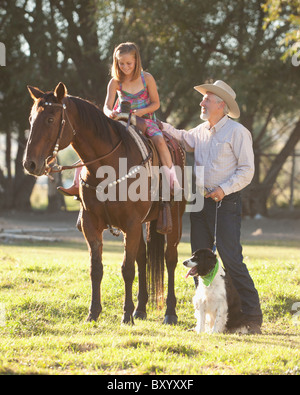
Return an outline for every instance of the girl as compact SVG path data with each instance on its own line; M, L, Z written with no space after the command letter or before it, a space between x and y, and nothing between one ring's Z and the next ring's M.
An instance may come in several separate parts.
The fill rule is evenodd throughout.
M131 110L136 116L143 117L147 125L146 136L151 138L157 148L166 177L169 182L172 192L176 194L182 191L178 181L172 159L161 131L156 122L156 118L154 112L160 108L160 102L155 80L151 74L143 71L142 67L140 54L137 45L134 43L127 42L121 44L115 48L113 56L113 63L111 71L112 78L108 85L106 98L103 110L106 115L111 118L115 118L121 111L121 101L129 101L131 104ZM114 106L116 94L119 96Z
M103 110L106 115L113 119L121 112L121 101L129 101L131 104L131 110L136 116L143 117L147 125L146 135L152 139L158 151L165 175L169 183L172 193L177 195L182 192L169 151L166 144L161 131L156 122L156 118L154 113L160 106L160 102L155 80L151 74L143 71L142 68L140 54L136 44L128 42L121 44L115 48L113 56L113 63L111 71L112 78L108 85L106 98ZM79 176L81 168L76 169L73 185L67 189L60 187L58 189L67 196L78 195ZM119 96L114 106L116 94Z

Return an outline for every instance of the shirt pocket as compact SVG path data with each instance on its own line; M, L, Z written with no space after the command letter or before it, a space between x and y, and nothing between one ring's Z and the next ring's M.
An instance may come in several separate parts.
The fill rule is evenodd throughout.
M213 142L211 149L211 158L213 161L218 160L224 160L224 159L232 157L232 148L230 143L228 142Z

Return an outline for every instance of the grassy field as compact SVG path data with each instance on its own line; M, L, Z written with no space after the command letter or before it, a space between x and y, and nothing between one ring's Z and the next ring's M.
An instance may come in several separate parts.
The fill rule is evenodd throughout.
M263 335L198 335L192 330L195 325L191 300L194 293L192 278L185 280L184 276L186 271L181 262L189 256L190 248L188 243L182 243L179 248L180 259L177 271L176 287L179 324L175 327L162 326L164 311L149 308L147 321L136 321L134 326L120 325L124 293L124 288L120 268L124 247L118 242L106 242L104 250L104 276L102 284L103 311L97 323L85 323L90 301L89 263L87 250L84 244L20 245L0 245L0 374L213 374L300 374L300 327L291 311L293 303L300 302L300 251L295 243L284 244L244 245L245 260L260 294L264 314ZM138 285L135 281L134 290L136 295Z

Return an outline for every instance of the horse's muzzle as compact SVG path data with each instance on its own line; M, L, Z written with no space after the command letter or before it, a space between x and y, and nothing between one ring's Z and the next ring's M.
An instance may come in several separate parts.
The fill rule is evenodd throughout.
M26 159L23 161L23 165L26 171L30 174L36 176L40 176L44 174L45 170L45 163L43 162L37 163L36 161L28 159Z

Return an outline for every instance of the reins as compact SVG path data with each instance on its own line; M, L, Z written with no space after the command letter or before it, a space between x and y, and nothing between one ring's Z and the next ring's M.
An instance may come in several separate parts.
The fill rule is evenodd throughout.
M108 157L114 153L119 148L122 143L122 139L110 152L106 154L101 156L96 159L86 162L83 163L81 160L79 160L71 165L65 165L63 166L56 164L56 168L55 169L53 168L52 167L51 172L55 173L64 171L65 170L70 170L85 166L87 166L107 158Z

